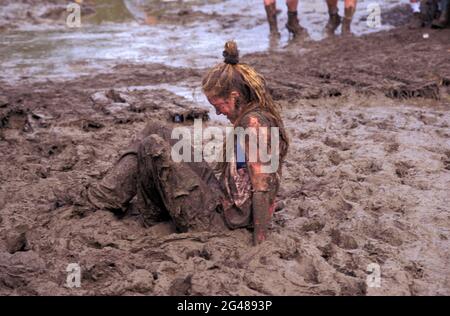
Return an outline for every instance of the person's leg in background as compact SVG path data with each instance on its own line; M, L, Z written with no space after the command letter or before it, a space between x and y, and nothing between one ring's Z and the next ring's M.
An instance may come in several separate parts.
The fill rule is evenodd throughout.
M264 0L265 9L270 30L270 36L273 37L279 37L280 35L278 28L277 21L277 19L276 0Z
M346 36L352 34L351 31L351 23L353 18L354 12L355 14L356 8L357 0L345 0L344 18L342 24L342 35Z
M423 19L420 8L420 0L410 0L410 6L413 12L413 14L409 23L408 27L411 29L417 29L423 27L424 24Z
M336 30L339 26L341 23L341 18L338 13L338 9L337 4L338 0L326 0L327 3L329 15L329 20L326 26L325 30L328 36L330 36L334 35Z
M420 12L423 23L423 26L432 26L433 20L437 17L438 9L438 5L440 1L441 0L420 0Z
M440 0L439 3L440 17L432 21L432 26L436 28L444 28L448 25L449 21L449 8L450 10L449 0Z
M301 35L301 34L305 34L305 30L302 26L301 28L298 17L298 5L299 1L297 0L286 0L286 4L288 9L288 23L287 21L286 27L290 33L292 33L294 37Z

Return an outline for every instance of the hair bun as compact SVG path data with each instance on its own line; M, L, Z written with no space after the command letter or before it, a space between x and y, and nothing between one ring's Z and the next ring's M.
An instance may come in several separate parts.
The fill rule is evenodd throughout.
M234 65L239 63L239 53L236 42L234 41L228 41L225 43L224 52L223 50L224 63Z

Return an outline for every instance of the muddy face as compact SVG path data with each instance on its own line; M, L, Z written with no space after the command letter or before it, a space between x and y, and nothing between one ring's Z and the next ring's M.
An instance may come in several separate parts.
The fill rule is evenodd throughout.
M236 107L236 97L234 93L233 95L231 95L227 98L223 98L215 96L207 96L207 98L210 104L215 108L217 116L218 115L224 115L232 122L234 122L238 115L238 110Z

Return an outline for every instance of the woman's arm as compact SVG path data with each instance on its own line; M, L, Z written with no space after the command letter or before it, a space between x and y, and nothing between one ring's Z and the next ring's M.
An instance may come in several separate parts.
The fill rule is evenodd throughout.
M252 128L250 133L250 137L246 139L246 159L253 190L252 199L252 206L254 230L254 245L259 244L267 239L268 227L271 216L270 210L278 187L276 170L268 173L264 171L264 167L270 166L270 162L262 162L260 154L260 146L269 146L261 149L271 155L270 128L270 124L267 119L260 115L249 115L244 121L243 126ZM252 141L257 142L257 147L258 152L256 156L256 160L249 155L250 143ZM275 158L279 159L279 155Z

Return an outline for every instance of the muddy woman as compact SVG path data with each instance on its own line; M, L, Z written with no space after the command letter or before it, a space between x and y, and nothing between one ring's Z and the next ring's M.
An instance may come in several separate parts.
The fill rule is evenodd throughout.
M274 210L275 198L280 186L282 163L288 149L289 141L279 111L266 87L265 79L250 66L239 62L238 48L234 41L230 41L225 44L224 61L211 68L204 77L202 83L202 90L218 114L225 115L234 127L255 133L257 137L245 137L243 142L233 141L233 159L223 159L216 167L221 177L216 178L214 170L204 161L198 162L175 162L171 156L171 148L177 140L171 138L171 129L163 124L157 122L149 123L137 139L125 151L101 181L90 184L84 192L83 196L94 208L125 212L131 200L136 196L136 205L148 225L163 220L172 220L179 232L196 231L212 231L245 228L253 229L253 238L255 246L267 238L269 224ZM256 156L250 154L251 148L258 148L262 146L270 147L264 149L279 159L276 170L264 171L267 163L260 158L258 149ZM274 127L277 132L277 145L274 149L270 146L272 134L260 132ZM226 141L224 141L224 157L226 152Z

